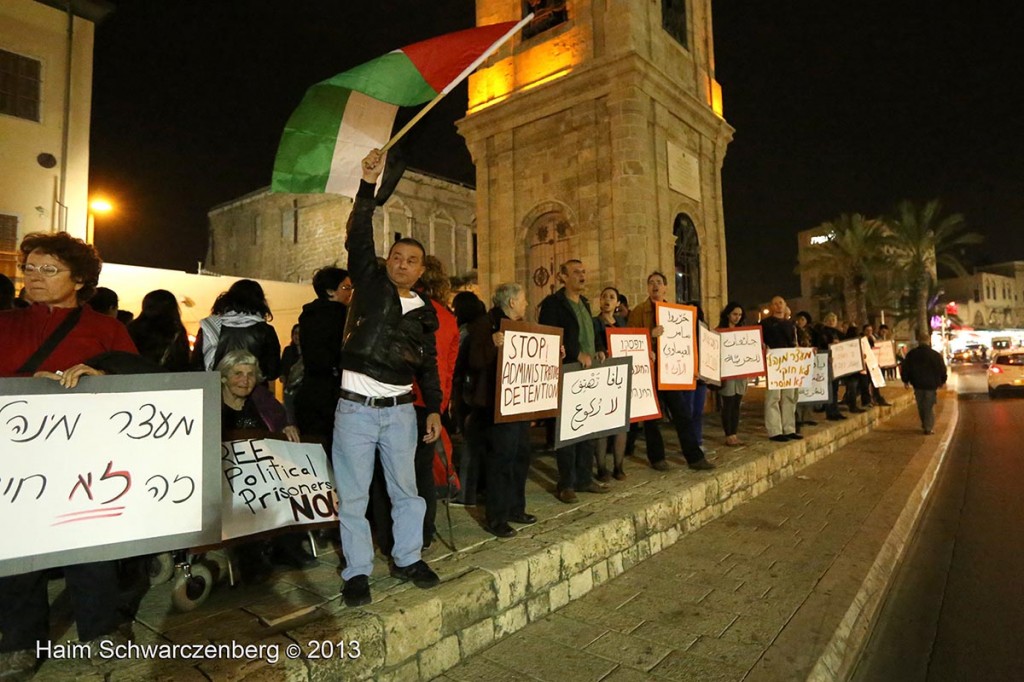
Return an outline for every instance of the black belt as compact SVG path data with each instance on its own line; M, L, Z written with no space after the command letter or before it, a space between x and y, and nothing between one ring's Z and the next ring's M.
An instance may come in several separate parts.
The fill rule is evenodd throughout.
M355 402L371 407L378 408L391 407L413 402L415 398L414 394L411 392L395 397L368 397L342 388L339 392L340 398Z

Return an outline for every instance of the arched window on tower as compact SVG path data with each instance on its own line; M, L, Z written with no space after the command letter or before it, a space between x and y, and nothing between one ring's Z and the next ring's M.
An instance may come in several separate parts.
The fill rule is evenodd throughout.
M690 217L685 214L679 214L675 219L673 227L673 233L675 237L675 258L676 302L683 303L690 301L700 301L701 297L700 284L700 246L696 229Z

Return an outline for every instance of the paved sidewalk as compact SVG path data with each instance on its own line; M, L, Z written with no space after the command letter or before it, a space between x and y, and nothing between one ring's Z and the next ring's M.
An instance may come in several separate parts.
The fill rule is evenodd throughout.
M585 596L477 654L436 679L448 681L525 680L628 682L634 680L806 680L836 635L849 629L852 607L864 594L882 591L889 575L871 570L905 507L912 506L923 466L935 461L941 435L922 436L915 409L908 408L869 434L696 531ZM947 432L955 409L955 397L940 401L937 434Z
M443 578L440 587L423 591L389 578L385 563L378 557L372 578L373 604L350 610L340 601L337 546L328 546L315 568L277 571L266 584L235 586L217 585L206 603L184 614L170 608L171 583L154 586L143 600L134 629L139 644L263 645L277 648L280 657L136 658L91 665L89 660L51 660L41 667L37 680L235 680L326 679L423 680L434 678L532 623L561 618L584 606L566 606L609 584L617 576L628 578L651 556L690 539L694 531L733 509L733 535L764 543L764 557L792 561L811 546L792 539L793 547L768 543L767 521L747 516L766 507L766 491L806 473L807 467L872 431L913 401L910 393L894 386L883 391L898 407L879 408L841 422L822 422L805 430L807 440L783 444L767 441L761 413L764 390L752 387L744 401L740 432L746 447L725 448L718 414L705 416L705 449L720 468L708 473L686 469L670 426L663 427L673 469L658 473L637 457L627 460L627 481L612 481L612 495L581 494L578 504L563 505L553 495L556 471L553 453L537 449L527 488L527 508L541 519L511 540L498 540L481 529L482 508L451 508L453 549L443 506L438 511L438 525L444 532L424 556ZM757 585L772 575L766 565L753 580L741 574L740 551L695 539L675 573L687 579L662 580L666 594L685 593L695 609L739 615L737 600L752 600L791 607L793 585ZM708 633L689 628L689 641L670 640L682 653L695 657L716 638L728 643L749 626L732 618ZM76 635L62 581L51 582L55 642L75 641ZM314 657L310 642L360 640L359 659ZM848 496L840 480L805 486L814 500ZM634 628L603 627L595 636L636 636ZM799 529L806 521L789 513L781 530ZM297 660L285 657L286 648L298 645L302 649ZM810 528L824 539L837 532L829 528ZM507 671L508 679L523 679L521 674ZM790 486L788 495L807 491ZM718 580L733 588L724 594ZM656 624L666 617L647 619Z

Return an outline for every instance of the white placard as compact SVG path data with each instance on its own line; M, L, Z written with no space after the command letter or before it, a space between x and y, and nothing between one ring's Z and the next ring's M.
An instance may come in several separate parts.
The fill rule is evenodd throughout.
M693 199L700 202L701 194L699 158L670 141L667 141L667 159L669 188Z
M827 351L823 352L819 351L815 353L813 370L810 380L803 385L798 392L798 404L824 404L831 401L831 391L832 383L829 376L829 355Z
M860 338L847 340L832 344L829 347L831 358L832 375L834 379L862 371L864 368Z
M608 328L607 332L609 353L609 357L629 357L632 362L630 422L642 421L661 417L661 411L657 398L650 355L651 349L649 333L643 329L630 329Z
M87 392L82 389L110 378L86 379L74 393L6 395L0 398L0 521L5 540L0 545L0 560L62 552L203 531L204 400L202 388L118 393ZM112 549L110 558L132 555Z
M878 342L872 349L877 361L878 365L883 368L897 367L898 363L895 353L894 341L890 340L883 340Z
M766 372L763 350L762 331L760 327L747 327L725 328L719 329L721 336L721 379L723 380L764 376Z
M495 420L499 422L517 421L558 415L559 399L559 385L561 374L561 337L557 328L510 321L502 320L501 328L504 338L497 370Z
M884 377L872 347L866 337L860 337L860 343L865 365L872 383L877 388L885 387L885 382Z
M222 539L227 540L281 527L337 521L337 499L332 471L322 445L264 439L228 441L221 444L223 512L222 519Z
M696 326L697 314L696 307L659 302L655 304L656 324L663 327L664 331L658 339L658 390L690 390L696 387L696 359L697 351Z
M766 387L770 390L798 389L811 379L814 363L814 348L785 348L775 349L769 348L766 352L767 376Z
M721 337L719 333L708 328L703 322L699 324L698 376L708 384L721 385Z
M562 447L577 442L624 431L629 427L630 407L631 359L627 357L612 358L584 370L580 364L565 365L563 378L561 407L557 423L556 447Z

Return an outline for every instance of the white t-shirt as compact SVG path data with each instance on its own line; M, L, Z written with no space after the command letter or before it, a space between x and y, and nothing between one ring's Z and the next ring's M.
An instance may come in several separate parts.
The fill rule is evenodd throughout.
M341 380L341 388L365 396L375 398L397 397L409 393L412 389L412 384L404 385L391 384L379 381L364 374L348 370L343 370ZM424 306L425 302L419 295L414 294L410 297L400 297L403 315Z

